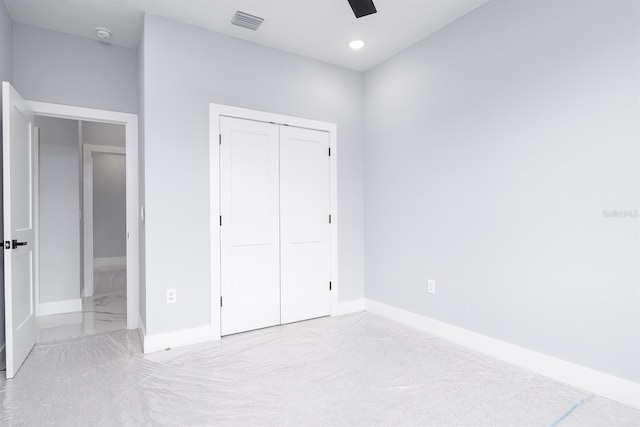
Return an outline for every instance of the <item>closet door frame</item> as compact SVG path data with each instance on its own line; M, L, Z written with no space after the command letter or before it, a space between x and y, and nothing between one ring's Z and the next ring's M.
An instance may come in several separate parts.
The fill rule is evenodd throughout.
M221 291L220 215L220 116L305 128L328 132L330 154L329 158L330 194L330 213L331 217L330 238L330 250L331 312L332 316L340 314L339 301L340 285L338 279L338 229L339 219L337 201L337 124L301 118L218 104L210 103L210 256L211 322L212 339L219 339L221 335L221 310L220 305Z

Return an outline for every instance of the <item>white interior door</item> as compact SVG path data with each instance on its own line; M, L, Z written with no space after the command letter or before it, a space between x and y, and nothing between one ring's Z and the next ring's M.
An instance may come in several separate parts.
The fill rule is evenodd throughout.
M13 378L34 345L36 340L35 311L35 276L34 247L35 243L34 222L34 184L33 180L34 152L34 118L26 104L15 89L8 82L2 82L3 113L3 188L4 220L4 274L6 337L6 378Z
M220 149L221 268L221 334L226 335L280 324L279 197L279 126L267 123L220 117L221 142Z
M281 321L286 323L330 315L330 226L329 221L330 205L329 144L329 133L321 131L283 126L281 130L280 147L280 195L281 235Z

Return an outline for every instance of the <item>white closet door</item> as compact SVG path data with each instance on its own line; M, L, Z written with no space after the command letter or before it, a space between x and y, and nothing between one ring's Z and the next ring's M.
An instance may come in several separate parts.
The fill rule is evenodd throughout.
M325 132L292 127L281 127L280 159L281 273L281 321L285 323L329 315L330 311L330 226L329 221L330 207L329 134Z
M221 334L226 335L280 324L279 219L279 127L273 124L221 117L220 175L221 205Z

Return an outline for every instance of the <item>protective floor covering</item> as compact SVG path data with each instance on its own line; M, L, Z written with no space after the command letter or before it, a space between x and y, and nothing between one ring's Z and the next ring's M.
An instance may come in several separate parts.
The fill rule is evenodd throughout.
M127 274L126 266L118 265L114 266L94 266L94 288L95 294L103 294L121 291L126 291L126 272Z
M41 343L55 341L73 337L78 337L86 335L94 335L98 333L126 329L126 291L117 291L106 294L97 294L82 299L82 312L65 313L36 317L37 334L37 342Z
M352 315L315 320L225 337L221 341L147 355L141 354L137 332L119 331L37 345L14 380L0 380L1 425L119 426L124 425L237 425L241 426L280 425L302 426L329 425L335 426L492 425L640 426L640 411L551 380L374 315L360 313Z

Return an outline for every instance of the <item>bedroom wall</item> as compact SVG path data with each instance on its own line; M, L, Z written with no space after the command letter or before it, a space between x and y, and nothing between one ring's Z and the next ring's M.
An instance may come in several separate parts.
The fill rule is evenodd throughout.
M364 297L363 208L363 154L364 144L362 124L363 81L360 73L250 43L166 19L147 15L145 19L144 39L144 144L146 221L146 333L153 334L210 325L209 170L209 106L211 102L337 123L338 129L339 276L340 296L345 301ZM166 250L167 236L179 236L181 246L188 250ZM166 288L177 289L177 304L166 305Z
M14 86L25 99L130 113L137 113L137 54L136 50L60 33L20 24L14 24L13 33L13 64Z
M384 303L635 382L640 382L639 196L640 192L639 144L640 90L640 4L633 0L545 0L522 2L494 0L365 74L365 212L366 298ZM427 295L427 279L436 279L437 295Z

